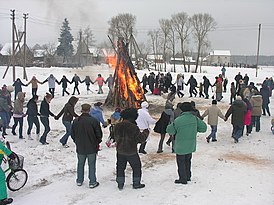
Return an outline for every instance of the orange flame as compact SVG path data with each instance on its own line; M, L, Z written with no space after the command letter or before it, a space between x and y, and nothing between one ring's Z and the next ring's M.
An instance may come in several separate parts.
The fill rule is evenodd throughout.
M117 68L117 58L114 56L109 56L108 59L109 64L115 69L117 69L116 74L118 78L118 89L122 99L129 100L133 100L129 98L130 91L133 95L135 99L135 107L140 107L140 101L142 100L144 93L143 89L140 85L136 75L132 75L128 66L126 66L124 60L120 59L120 63ZM131 101L130 104L132 103Z

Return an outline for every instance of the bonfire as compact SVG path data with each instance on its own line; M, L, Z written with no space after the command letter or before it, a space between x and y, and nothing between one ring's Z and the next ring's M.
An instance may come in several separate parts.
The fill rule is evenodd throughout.
M108 106L110 105L115 107L128 108L130 107L139 108L141 103L146 100L143 89L140 84L140 82L135 71L134 65L133 65L128 52L128 49L124 42L122 38L119 38L117 42L116 56L109 56L108 59L110 65L115 69L114 76L114 86L112 91L110 90L107 98L104 104Z

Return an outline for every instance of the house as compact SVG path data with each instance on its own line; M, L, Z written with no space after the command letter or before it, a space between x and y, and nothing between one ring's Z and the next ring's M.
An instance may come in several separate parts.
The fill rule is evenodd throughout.
M213 52L212 50L206 58L207 64L208 65L224 65L226 66L230 64L231 62L231 54L229 50L213 50Z
M170 64L174 64L174 63L179 65L183 65L183 58L181 57L176 57L175 55L175 58L171 57L170 60ZM185 61L186 65L195 65L195 61L196 62L193 58L189 56L190 57L185 56Z
M0 52L0 64L3 65L9 65L10 63L11 58L12 54L12 43L6 43L3 47ZM18 44L20 45L16 44L18 43L15 44L16 48L15 57L15 64L18 65L23 65L23 57L24 59L23 53L23 49L24 43L22 42ZM27 65L31 65L33 61L33 54L30 50L28 46L26 46L26 63Z
M158 54L153 55L155 54L148 54L147 57L147 61L151 63L164 63L163 56L164 55Z

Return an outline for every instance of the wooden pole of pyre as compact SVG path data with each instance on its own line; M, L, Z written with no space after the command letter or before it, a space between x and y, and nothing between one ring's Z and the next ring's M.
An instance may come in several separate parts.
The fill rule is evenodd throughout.
M110 90L104 105L124 108L128 108L130 107L139 108L141 103L146 100L143 89L140 84L138 77L129 55L128 48L124 42L122 38L118 38L116 49L115 48L116 54L116 59L117 59L115 68L114 77L114 84L112 92ZM112 42L113 47L115 47Z

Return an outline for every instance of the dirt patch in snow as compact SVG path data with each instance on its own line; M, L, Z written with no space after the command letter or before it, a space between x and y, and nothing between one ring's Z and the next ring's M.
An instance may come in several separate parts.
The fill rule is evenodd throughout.
M142 159L143 167L146 168L150 168L156 165L163 164L167 163L167 162L175 159L175 155L173 154L168 154L164 153L160 154L156 153L158 154L147 154L145 158Z
M222 156L225 160L229 160L236 161L247 164L250 164L258 166L263 166L268 165L272 163L270 160L262 158L256 156L252 156L245 154L233 152L233 153L226 154Z

